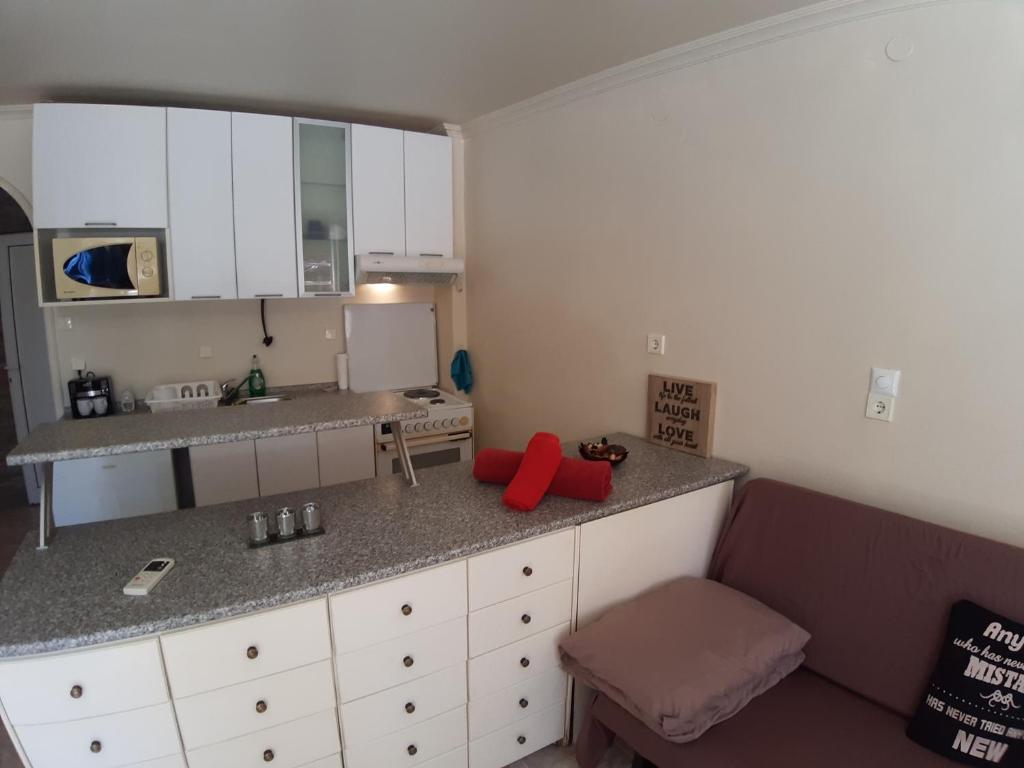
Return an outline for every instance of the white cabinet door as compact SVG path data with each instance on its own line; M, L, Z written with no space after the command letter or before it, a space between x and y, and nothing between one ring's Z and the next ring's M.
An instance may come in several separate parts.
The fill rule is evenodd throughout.
M323 431L316 433L319 467L319 485L326 486L375 477L375 448L372 425Z
M237 113L232 113L232 148L234 195L235 244L238 298L297 297L297 286L294 211L292 122L288 117Z
M195 505L198 507L259 497L259 489L254 441L247 440L238 442L201 446L194 446L189 449Z
M399 130L359 125L352 125L353 234L355 254L381 253L406 255L404 180L404 145L403 132Z
M237 298L233 210L231 142L231 116L229 112L171 108L167 112L168 197L170 232L170 248L174 279L174 298L178 300L201 299L232 299Z
M257 439L255 442L260 495L265 496L319 487L319 481L316 432Z
M54 516L56 525L61 526L144 515L173 510L178 506L170 451L160 451L80 459L58 462L54 468Z
M167 228L166 108L75 104L36 104L33 113L33 196L35 227L40 228L78 228L87 226L129 228Z
M436 256L451 257L453 253L453 231L452 148L450 136L405 132L404 137L405 188L406 241L407 254L411 256Z

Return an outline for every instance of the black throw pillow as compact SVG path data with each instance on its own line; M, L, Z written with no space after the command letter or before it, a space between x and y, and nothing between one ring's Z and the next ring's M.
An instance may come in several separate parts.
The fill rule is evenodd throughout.
M965 600L953 604L944 646L923 700L907 729L908 737L932 751L966 765L1024 768L1024 625Z

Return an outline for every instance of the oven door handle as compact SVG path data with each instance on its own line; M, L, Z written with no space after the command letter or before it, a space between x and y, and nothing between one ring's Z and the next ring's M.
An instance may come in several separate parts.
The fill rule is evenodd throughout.
M406 439L406 445L410 448L438 444L460 442L471 438L471 433L467 432L462 432L449 435L429 436L420 438ZM397 449L394 442L379 443L380 450L386 452L396 452Z

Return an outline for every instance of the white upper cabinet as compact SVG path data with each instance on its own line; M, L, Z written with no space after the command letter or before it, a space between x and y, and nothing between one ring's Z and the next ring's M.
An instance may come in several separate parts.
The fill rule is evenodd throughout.
M178 300L201 299L232 299L237 297L235 259L232 181L231 113L226 112L168 108L167 119L168 196L171 229L170 246L173 264L174 298Z
M359 125L352 125L353 234L355 254L381 253L406 256L404 174L404 138L401 130Z
M404 132L406 249L409 256L438 256L451 257L453 253L453 233L452 150L451 139L447 136Z
M352 245L350 235L352 227L350 188L350 126L346 124L295 118L294 123L295 211L296 243L298 258L298 287L300 296L353 295L354 290Z
M166 229L168 220L166 134L166 108L151 107L68 104L36 104L33 115L33 210L36 228L67 228L98 227L107 228Z
M237 113L232 113L232 140L235 246L238 298L297 297L297 289L293 175L292 119L287 117Z

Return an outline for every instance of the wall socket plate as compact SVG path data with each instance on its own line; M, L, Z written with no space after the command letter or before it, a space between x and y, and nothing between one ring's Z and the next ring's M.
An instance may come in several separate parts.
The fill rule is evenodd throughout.
M647 339L647 351L649 354L660 355L665 355L665 343L666 337L662 334L648 334Z
M882 395L871 393L867 399L865 414L866 418L880 421L893 422L895 398L887 395Z
M898 397L901 377L901 371L896 369L888 369L873 367L871 373L871 379L869 389L872 394L882 395L894 397Z

